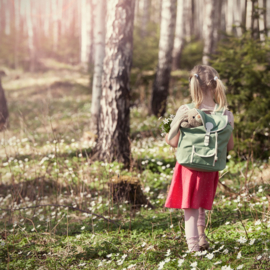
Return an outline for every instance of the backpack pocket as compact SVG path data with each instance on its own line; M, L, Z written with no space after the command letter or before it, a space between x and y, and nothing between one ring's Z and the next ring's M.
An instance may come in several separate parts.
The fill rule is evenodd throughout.
M215 158L216 150L215 148L203 147L197 147L193 145L192 148L192 152L190 158L190 163L193 164L197 164L209 166L215 166Z

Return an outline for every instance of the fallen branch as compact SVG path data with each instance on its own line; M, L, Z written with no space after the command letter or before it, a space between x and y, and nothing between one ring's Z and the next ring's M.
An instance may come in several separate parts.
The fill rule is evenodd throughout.
M89 211L80 209L76 207L69 206L63 205L50 204L46 204L44 205L40 205L25 207L21 208L9 209L4 209L0 208L0 211L12 211L23 210L32 208L45 207L47 206L60 207L68 208L75 211L79 211L85 213L91 214L97 217L102 218L107 221L111 222L117 225L119 225L114 220L108 219L101 215L96 214Z

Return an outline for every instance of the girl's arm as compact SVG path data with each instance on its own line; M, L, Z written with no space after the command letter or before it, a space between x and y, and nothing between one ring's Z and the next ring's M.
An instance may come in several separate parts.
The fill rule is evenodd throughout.
M233 135L232 133L228 143L227 148L227 152L228 152L233 149L234 145Z
M169 133L166 134L165 139L166 143L175 148L177 147L180 134L180 129L179 131L175 137L174 137L170 140L168 140L168 135Z

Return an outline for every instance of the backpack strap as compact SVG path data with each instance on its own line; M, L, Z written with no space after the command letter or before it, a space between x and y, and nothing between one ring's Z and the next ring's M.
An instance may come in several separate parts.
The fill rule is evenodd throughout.
M185 104L185 105L188 109L192 109L196 107L195 106L194 103L188 103L190 104Z
M219 110L217 112L217 109L219 105L220 104L216 104L213 112L210 113L213 115L224 115L225 113L225 107L223 107ZM185 105L188 109L192 109L195 108L195 107L194 103L188 103L190 104L185 104Z
M220 104L216 104L214 110L211 114L216 115L224 115L225 113L225 109L226 111L225 107L223 107L219 110L217 112L217 109L219 105Z

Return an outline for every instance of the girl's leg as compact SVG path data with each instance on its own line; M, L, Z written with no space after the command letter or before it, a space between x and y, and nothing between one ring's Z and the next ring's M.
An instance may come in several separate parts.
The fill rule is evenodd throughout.
M199 212L198 209L197 209L187 208L189 209L184 209L185 215L185 230L188 247L190 251L198 251L200 250L199 243L199 238L197 225Z
M205 225L205 209L201 207L199 208L198 223L197 221L198 232L199 234L203 234L204 233Z
M209 244L206 239L205 232L204 234L205 226L205 209L200 207L199 210L198 220L197 224L199 237L199 246L205 249L208 249L209 245Z

